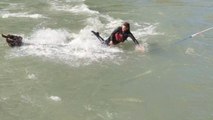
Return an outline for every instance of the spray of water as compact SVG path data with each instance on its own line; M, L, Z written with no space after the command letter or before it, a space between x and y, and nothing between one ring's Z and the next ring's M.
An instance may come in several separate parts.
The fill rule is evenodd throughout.
M75 1L76 5L65 6L59 1L55 0L54 2L49 3L53 6L50 8L57 11L61 11L82 14L87 14L88 18L83 21L85 25L77 34L67 29L59 28L60 29L42 28L37 28L28 36L24 37L24 42L28 44L28 45L12 50L10 56L37 56L43 58L47 58L48 60L52 60L65 63L74 66L87 65L96 62L109 61L107 60L117 63L125 58L120 57L124 54L123 50L117 47L110 47L102 46L100 42L98 41L96 37L91 34L91 30L101 31L101 35L105 38L107 38L114 28L120 25L124 21L120 19L115 19L108 15L100 14L98 11L90 10L87 5L84 4L83 1ZM140 23L133 23L133 26L137 29L134 31L132 31L139 41L142 42L141 38L148 35L156 35L155 29L157 25L155 23L154 25L145 23L146 26L142 29ZM104 23L99 19L104 19L105 21ZM73 2L68 0L67 2ZM76 9L80 7L82 9Z

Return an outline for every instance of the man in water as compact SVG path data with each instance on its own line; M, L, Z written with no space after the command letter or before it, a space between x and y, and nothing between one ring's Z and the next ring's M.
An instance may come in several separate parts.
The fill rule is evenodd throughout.
M21 36L11 35L10 34L6 35L2 34L2 37L6 38L6 41L10 47L21 46L22 46L23 42L22 41L22 37Z
M136 46L136 49L142 51L144 51L144 47L139 44L139 42L138 42L130 31L130 24L127 22L125 22L121 25L123 26L120 26L113 31L108 39L104 41L103 38L100 37L98 32L91 31L100 39L103 39L101 40L105 42L103 43L109 46L112 45L116 45L122 42L125 42L129 36L132 39Z

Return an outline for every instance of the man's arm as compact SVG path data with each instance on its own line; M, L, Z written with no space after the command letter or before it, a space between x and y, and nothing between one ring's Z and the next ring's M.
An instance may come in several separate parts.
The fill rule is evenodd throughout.
M140 51L140 52L144 53L145 49L144 46L139 44L139 43L135 38L131 32L130 33L129 37L131 37L131 38L135 44L136 45L135 48L136 51Z
M135 38L131 32L130 31L129 36L133 41L135 44L135 45L139 45L139 43Z

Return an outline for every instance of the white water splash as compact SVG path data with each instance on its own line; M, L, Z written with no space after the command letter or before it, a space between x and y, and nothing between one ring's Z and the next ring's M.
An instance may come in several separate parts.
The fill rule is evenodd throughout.
M98 40L93 36L91 34L90 30L91 30L90 26L86 26L86 27L76 34L72 33L70 33L66 30L58 29L56 30L48 28L46 29L40 29L34 32L33 33L29 38L25 39L25 43L26 42L31 45L29 45L23 46L17 50L17 49L13 51L12 56L36 56L43 57L51 59L55 61L66 63L72 66L87 65L89 64L107 59L112 59L116 57L117 57L118 60L117 54L122 52L120 49L116 48L110 48L102 46Z
M60 97L56 96L50 96L49 99L56 102L60 102L62 99Z
M78 2L75 6L79 6L78 7L74 7L68 4L64 6L64 2L59 1L55 0L49 4L56 10L60 10L65 9L62 7L69 8L66 10L80 13L88 13L88 18L84 20L85 27L80 30L79 33L74 33L66 29L61 28L57 29L45 28L39 28L33 31L33 33L28 37L23 40L31 45L21 47L17 50L12 51L11 56L36 56L57 62L68 64L77 67L83 65L88 65L95 62L100 62L104 61L109 60L116 64L123 60L122 56L123 50L116 47L106 47L102 46L95 36L92 35L91 30L100 31L101 36L106 39L114 29L122 24L123 20L119 19L115 19L108 15L100 14L98 11L90 10L87 5L84 4L83 1ZM132 26L134 27L133 33L136 38L140 43L144 40L143 37L149 35L156 35L158 34L155 30L157 26L156 24L141 24L133 22ZM79 7L82 9L78 9L79 11L74 10ZM72 1L66 1L69 2L74 2Z
M41 28L43 29L39 29L33 32L33 33L30 37L30 39L29 37L31 43L44 44L61 44L65 43L67 39L70 39L68 38L72 36L70 34L67 30L63 29L56 29L56 30L48 28Z
M158 25L158 23L153 24L147 23L143 23L145 24L141 25L137 23L133 24L135 25L136 30L132 32L138 37L144 37L152 35L164 35L164 33L160 33L156 31L156 29Z

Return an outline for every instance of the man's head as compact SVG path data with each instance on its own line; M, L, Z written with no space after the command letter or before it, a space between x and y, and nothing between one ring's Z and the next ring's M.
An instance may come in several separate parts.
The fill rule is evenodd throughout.
M124 22L122 25L122 31L125 32L129 30L130 30L130 24L128 22Z

